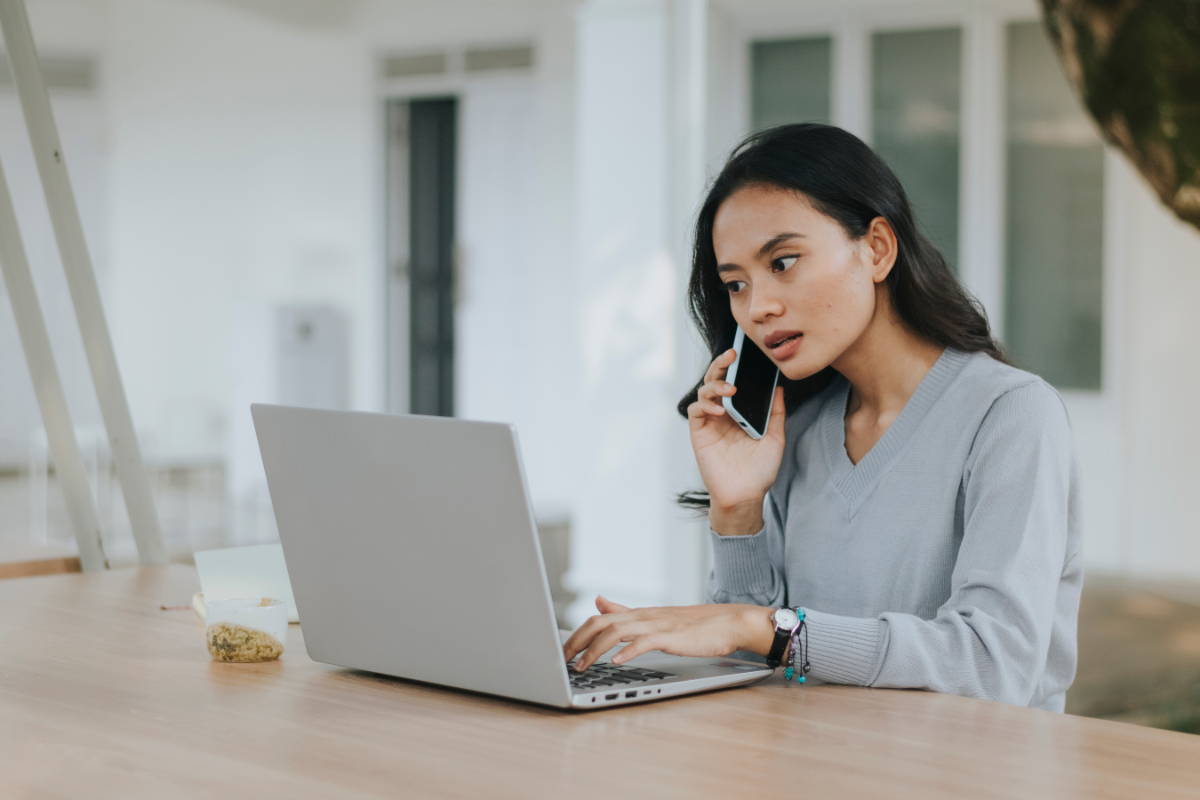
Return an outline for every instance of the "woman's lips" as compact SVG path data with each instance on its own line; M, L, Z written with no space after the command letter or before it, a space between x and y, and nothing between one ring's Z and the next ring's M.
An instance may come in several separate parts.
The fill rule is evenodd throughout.
M796 352L802 339L802 332L793 330L781 330L775 331L764 337L763 344L774 360L778 361L786 359Z
M803 333L795 333L788 337L778 341L778 343L768 347L768 351L772 359L778 362L788 359L798 350L802 342L803 337Z

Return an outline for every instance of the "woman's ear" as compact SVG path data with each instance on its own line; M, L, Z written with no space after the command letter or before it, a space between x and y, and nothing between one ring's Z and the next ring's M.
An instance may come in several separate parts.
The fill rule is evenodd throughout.
M886 279L895 263L898 253L898 245L895 233L888 221L882 217L877 217L872 220L866 233L864 239L870 250L872 262L872 278L875 283L880 283Z

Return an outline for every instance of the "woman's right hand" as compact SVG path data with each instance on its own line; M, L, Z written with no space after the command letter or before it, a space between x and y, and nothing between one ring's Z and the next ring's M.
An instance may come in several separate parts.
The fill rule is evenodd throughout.
M776 387L767 433L760 439L754 440L731 418L722 404L722 398L735 395L736 388L723 379L736 357L736 351L729 349L710 363L696 401L687 408L691 440L703 482L708 490L711 502L709 516L711 528L721 535L753 535L763 527L762 508L764 497L774 482L781 462L784 445L784 426L785 410L782 387Z

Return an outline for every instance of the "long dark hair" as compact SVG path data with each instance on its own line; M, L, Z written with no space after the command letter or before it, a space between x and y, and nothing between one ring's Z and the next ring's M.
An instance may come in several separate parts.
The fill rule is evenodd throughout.
M710 361L731 346L736 328L728 294L718 276L713 239L714 220L721 205L735 192L750 185L770 186L801 193L815 209L838 222L853 241L864 237L873 219L883 217L893 229L899 246L896 261L885 281L893 307L905 326L932 342L964 352L983 352L1002 362L1008 361L992 334L982 306L959 283L942 253L919 229L904 189L887 164L859 138L837 127L813 123L783 125L750 135L736 147L712 185L697 218L687 308L710 353ZM788 412L826 388L835 376L831 366L797 382L780 377ZM682 506L707 508L707 494L690 492L679 495ZM686 418L688 406L696 400L703 379L678 403L678 412Z

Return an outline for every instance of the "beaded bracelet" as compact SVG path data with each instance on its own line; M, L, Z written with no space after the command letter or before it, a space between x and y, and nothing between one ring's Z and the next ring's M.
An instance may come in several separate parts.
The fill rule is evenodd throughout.
M807 656L809 650L808 643L808 636L804 611L798 606L796 610L800 620L799 624L794 630L790 640L787 658L787 666L785 670L785 680L791 680L794 673L797 650L800 650L800 657L801 663L800 674L797 678L798 683L805 683L807 673L810 667ZM800 645L800 638L802 631L804 639L802 649Z

